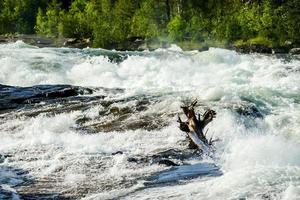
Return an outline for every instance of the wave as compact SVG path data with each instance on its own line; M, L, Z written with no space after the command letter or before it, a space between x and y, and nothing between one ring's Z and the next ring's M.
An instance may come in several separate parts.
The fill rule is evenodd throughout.
M49 183L32 187L48 190L49 184L60 191L64 188L71 188L68 194L73 194L78 198L95 199L99 198L148 199L162 198L177 199L298 199L300 189L300 152L299 148L300 138L299 124L300 110L300 67L299 57L286 55L282 56L255 54L240 54L230 50L211 48L207 51L183 51L175 45L168 49L159 49L155 51L133 52L122 52L97 49L37 48L19 42L0 46L0 84L26 86L42 84L66 84L91 87L95 93L87 98L76 98L68 102L61 101L49 105L42 101L32 107L13 111L8 114L1 114L0 130L1 138L0 153L15 155L6 159L0 165L17 166L27 171L39 181ZM201 112L209 106L217 111L217 117L209 127L209 134L221 139L213 156L200 159L186 149L186 137L177 127L176 116L181 104L197 97L202 104L196 110ZM218 176L202 176L189 180L181 180L175 184L145 186L145 178L159 177L168 168L149 161L153 156L162 154L171 149L182 152L180 159L172 157L173 161L186 165L199 166L204 163L211 163L223 173ZM160 125L153 127L150 121Z

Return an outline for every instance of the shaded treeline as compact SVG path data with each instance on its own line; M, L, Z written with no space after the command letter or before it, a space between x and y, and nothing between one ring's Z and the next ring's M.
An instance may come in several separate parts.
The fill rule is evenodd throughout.
M157 39L166 40L172 42L182 42L186 41L197 42L218 41L227 43L244 44L261 44L269 46L300 45L300 0L294 0L64 0L0 0L0 34L19 33L31 34L36 33L43 35L59 37L91 38L95 47L105 47L114 43L131 40L138 38L150 40Z

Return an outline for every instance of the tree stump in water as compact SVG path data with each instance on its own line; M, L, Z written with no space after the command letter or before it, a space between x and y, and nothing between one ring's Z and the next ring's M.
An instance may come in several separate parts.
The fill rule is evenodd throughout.
M195 113L194 108L197 103L196 99L190 105L186 106L181 106L182 109L187 118L187 121L182 121L179 115L178 114L179 129L187 133L190 139L190 147L197 148L202 152L219 139L217 139L213 140L212 138L208 139L206 138L206 134L203 133L204 129L208 123L209 124L216 116L216 112L214 110L208 109L203 115L203 116L202 120L200 114L198 114L198 118L197 118Z

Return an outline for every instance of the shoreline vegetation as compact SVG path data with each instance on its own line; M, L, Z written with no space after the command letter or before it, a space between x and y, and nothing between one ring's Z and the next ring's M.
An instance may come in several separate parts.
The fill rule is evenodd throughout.
M26 43L40 47L70 47L81 48L90 47L120 50L151 50L167 47L171 44L176 44L184 50L206 50L210 47L217 47L235 50L242 53L285 53L300 54L300 38L300 0L294 0L210 0L206 1L188 0L139 0L38 0L2 0L0 4L0 44L22 40Z
M143 40L129 41L124 41L106 48L106 49L110 50L127 51L134 51L155 50L159 48L169 48L171 44L175 44L183 50L189 51L191 50L206 51L211 47L222 48L236 51L240 53L253 53L276 54L300 54L300 48L295 47L291 46L285 46L273 48L262 44L249 44L237 45L218 43L215 42L207 43L194 42L188 41L176 43L169 43L166 41L162 41L158 40L147 41ZM29 35L25 34L17 35L10 35L8 36L0 35L0 44L6 44L19 41L23 41L27 44L35 46L42 48L49 47L60 47L81 48L79 49L93 47L90 38L85 39L73 38L51 37L44 36L32 34Z

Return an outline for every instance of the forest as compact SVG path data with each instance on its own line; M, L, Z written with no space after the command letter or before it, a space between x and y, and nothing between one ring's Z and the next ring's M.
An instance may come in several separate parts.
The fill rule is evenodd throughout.
M156 40L178 43L208 43L233 44L260 44L272 47L291 45L300 45L300 0L294 0L63 0L0 0L0 35L21 34L35 34L53 37L78 38L90 38L94 47L107 47L119 42L128 41L133 41L138 39L147 41Z

